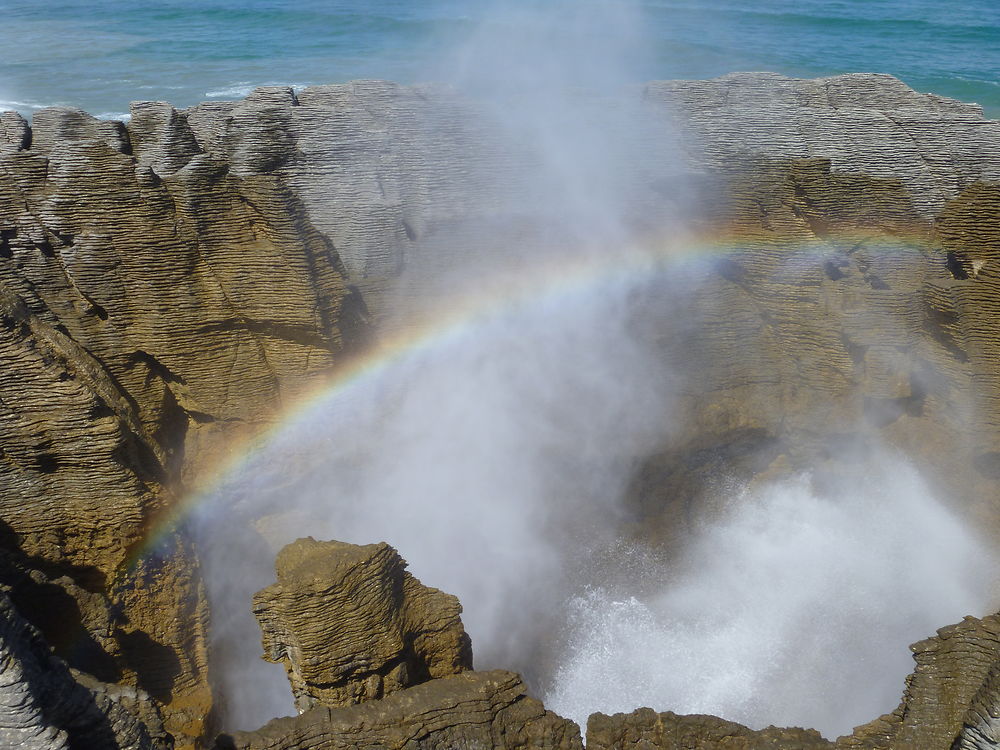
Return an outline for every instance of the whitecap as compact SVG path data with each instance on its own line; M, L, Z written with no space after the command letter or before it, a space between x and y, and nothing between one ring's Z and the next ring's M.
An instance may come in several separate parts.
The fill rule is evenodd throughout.
M254 90L261 87L276 86L288 86L297 90L314 84L308 83L299 83L277 82L271 81L258 83L239 82L221 89L206 92L205 96L210 98L227 97L234 97L243 98L249 95Z
M222 89L205 92L205 96L213 98L222 97L244 97L250 94L256 86L246 82L239 82Z
M58 104L43 104L32 102L26 102L11 100L0 100L0 110L19 109L27 109L36 110L56 106L61 106Z

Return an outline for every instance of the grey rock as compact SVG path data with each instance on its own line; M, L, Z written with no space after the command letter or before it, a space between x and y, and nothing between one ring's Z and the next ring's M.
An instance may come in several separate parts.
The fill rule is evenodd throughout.
M16 112L5 111L0 113L0 151L15 151L28 148L31 137L31 133L29 125L20 114Z
M103 683L83 675L74 676L64 663L52 655L36 629L25 621L14 609L6 593L0 592L0 746L28 750L59 750L84 747L96 750L169 750L173 745L172 739L163 730L158 711L149 696L137 690Z
M125 126L121 122L100 120L78 109L67 107L50 107L38 110L32 115L31 138L31 148L34 152L47 154L58 148L72 148L76 145L88 141L97 141L120 153L128 153L131 147Z

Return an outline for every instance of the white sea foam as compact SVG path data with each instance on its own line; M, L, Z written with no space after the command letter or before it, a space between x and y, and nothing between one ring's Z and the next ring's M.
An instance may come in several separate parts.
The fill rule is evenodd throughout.
M38 110L50 107L68 106L64 104L52 103L47 104L43 103L0 99L0 111L14 110L29 115ZM132 116L127 112L115 112L102 112L94 115L97 119L106 120L116 120L124 122L128 122Z
M246 82L238 82L230 85L224 88L205 92L205 96L210 98L233 97L243 98L249 94L257 85Z
M26 101L10 100L6 100L0 99L0 110L36 110L50 107L61 106L66 106L58 103L42 103Z
M603 588L592 588L571 601L565 649L545 705L584 724L590 712L629 712L642 705L682 713L711 713L758 728L771 724L814 727L833 737L896 707L912 662L907 645L968 614L982 615L993 598L997 561L990 549L932 497L917 473L902 460L888 455L878 458L878 471L863 488L855 485L819 495L805 479L776 484L735 497L721 520L698 531L676 570L646 569L644 577L662 579L652 595L628 596Z
M288 86L296 90L312 85L307 83L300 83L278 82L271 81L254 83L246 82L238 82L219 89L205 92L204 96L211 98L243 98L249 95L254 90L259 87L280 86Z

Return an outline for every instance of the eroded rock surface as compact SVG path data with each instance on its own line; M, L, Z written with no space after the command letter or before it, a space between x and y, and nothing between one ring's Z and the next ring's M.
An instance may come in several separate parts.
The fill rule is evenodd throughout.
M173 747L173 740L163 729L158 709L150 697L141 690L101 682L89 676L72 673L62 661L53 655L37 630L17 613L5 592L0 591L0 746L25 750L69 750L75 748L91 748L95 750L168 750Z
M301 715L276 720L259 730L220 736L217 747L250 750L305 750L355 747L420 748L578 747L578 729L527 696L519 676L506 672L472 673L470 644L460 624L458 600L409 578L399 555L385 543L361 546L305 538L283 548L276 563L278 582L257 594L254 607L264 633L265 658L284 663ZM587 750L984 750L997 747L1000 706L1000 614L978 619L969 617L912 646L916 664L897 710L856 729L854 733L831 742L812 729L768 727L759 731L710 715L684 715L641 708L629 714L591 714L587 727Z
M940 629L936 636L912 645L916 667L907 680L901 705L893 712L857 729L852 737L841 738L837 747L854 748L887 748L891 750L978 750L997 747L997 718L1000 714L1000 694L997 679L1000 674L1000 615L992 615L981 619L967 617L960 623Z
M343 708L316 707L297 717L274 720L256 732L238 732L217 741L218 750L352 750L356 748L383 748L393 750L582 750L579 728L572 722L545 710L540 702L526 695L525 688L518 675L504 671L470 672L433 680L395 693L383 699Z
M461 607L456 597L424 586L405 569L405 563L394 549L385 543L360 546L337 542L319 542L307 537L283 548L276 561L277 583L259 592L254 598L254 612L261 624L266 659L285 665L299 711L317 706L338 707L375 699L431 679L453 675L472 668L472 649L460 619Z
M208 612L195 554L185 536L159 526L179 496L218 456L219 445L263 428L368 335L368 320L391 321L391 291L403 270L426 290L483 226L507 225L531 159L502 140L474 103L443 87L359 82L305 89L262 88L242 102L210 102L180 113L165 103L136 103L128 126L62 107L39 111L31 126L13 112L0 115L0 542L17 561L19 592L44 591L54 607L25 613L71 666L152 694L180 745L194 744L211 709L207 639ZM769 74L735 74L711 81L656 82L630 93L644 101L646 124L632 211L654 238L666 205L681 201L715 260L665 289L658 314L673 320L676 283L699 290L680 310L698 336L664 335L664 359L683 351L675 436L646 462L631 494L641 532L667 545L698 520L700 491L721 465L756 477L824 465L836 475L840 446L888 443L937 472L941 486L995 529L1000 464L1000 123L984 120L977 107L917 93L889 76L853 75L806 81ZM682 159L661 145L665 133L678 133ZM983 713L969 735L994 731Z
M589 717L587 728L587 750L831 750L835 746L814 730L770 727L759 731L750 730L745 726L709 715L678 715L670 712L658 713L649 708L641 708L630 714L617 714L610 716L597 712Z
M60 631L76 623L76 634L55 632L38 622L73 667L147 690L165 706L166 722L182 746L202 735L211 706L207 657L207 604L189 542L162 522L201 460L210 464L221 441L252 430L329 368L344 345L351 295L333 248L309 223L297 198L279 178L261 173L237 178L226 163L203 154L183 116L166 105L139 104L131 128L64 108L38 111L29 130L15 115L3 117L0 156L0 418L4 427L0 465L0 530L5 550L46 574L68 608L50 619ZM102 614L82 618L74 611L79 589L97 596ZM85 653L60 647L82 641L95 644Z
M219 750L337 750L351 748L376 748L417 750L488 749L583 750L577 725L546 710L540 702L528 696L520 676L506 671L473 672L471 647L459 617L461 610L457 598L424 586L404 570L405 563L394 549L383 543L362 546L304 538L285 547L276 559L277 583L256 594L253 608L264 631L265 659L284 662L300 713L298 717L277 719L258 730L219 736Z

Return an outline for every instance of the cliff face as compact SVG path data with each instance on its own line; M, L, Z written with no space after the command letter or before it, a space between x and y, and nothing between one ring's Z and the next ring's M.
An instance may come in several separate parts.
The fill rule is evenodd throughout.
M190 483L209 471L235 437L256 432L367 338L373 321L394 326L392 289L401 272L431 289L446 260L430 251L457 223L473 227L501 217L530 165L530 155L506 148L476 104L447 89L363 82L306 89L260 89L242 102L208 103L180 113L163 103L137 103L127 126L63 108L39 111L30 127L13 112L0 117L0 533L5 557L0 574L13 602L73 668L145 690L163 707L165 724L182 745L195 742L211 709L207 646L208 612L194 552L180 531L148 533ZM646 534L668 542L699 514L698 494L720 465L760 477L814 465L837 473L850 458L839 446L887 441L935 471L939 484L993 527L1000 466L1000 264L1000 123L985 121L975 107L914 92L888 76L858 75L804 82L767 74L737 74L712 81L651 83L639 92L649 134L677 132L684 165L658 151L642 162L634 209L655 227L681 169L695 233L712 238L714 262L676 271L680 285L698 289L696 298L666 294L649 319L670 319L680 303L690 326L661 328L664 359L680 363L681 427L636 477L632 499Z
M156 705L144 691L102 683L87 676L71 674L64 663L50 653L49 647L35 628L26 622L14 608L6 595L0 594L0 721L0 741L6 747L28 750L58 750L81 747L118 747L133 750L160 750L173 745L164 731Z
M189 543L173 532L158 538L156 549L141 549L146 535L182 490L187 471L200 462L211 463L212 439L257 424L329 367L357 329L360 314L331 243L313 228L293 192L280 178L264 174L235 175L227 163L203 154L183 117L165 105L137 105L131 131L71 110L45 110L33 121L30 150L24 149L25 125L7 115L8 144L0 156L0 253L3 449L0 471L0 508L8 549L47 579L43 585L27 578L13 595L30 606L40 585L57 592L63 612L38 623L71 664L106 679L130 681L170 706L167 725L180 737L196 738L211 707L206 670L207 608Z

